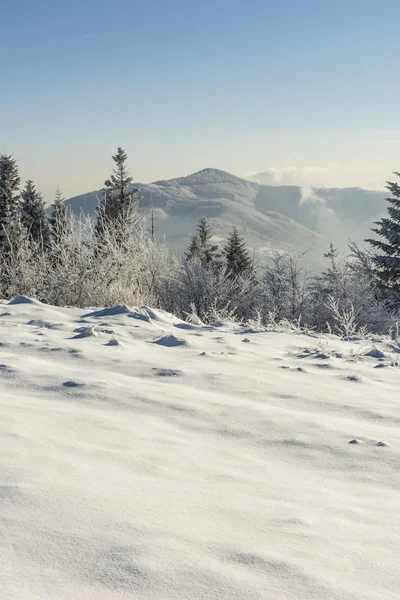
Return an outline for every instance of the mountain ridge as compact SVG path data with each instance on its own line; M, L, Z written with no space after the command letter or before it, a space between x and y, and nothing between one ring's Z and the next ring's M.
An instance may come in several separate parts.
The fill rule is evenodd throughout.
M166 240L177 253L184 253L199 220L204 216L209 219L216 237L223 243L233 226L238 226L250 246L254 248L259 258L270 255L272 251L285 249L288 245L300 253L312 247L322 256L331 241L339 247L344 247L349 237L359 242L369 235L372 224L384 210L385 193L357 188L317 188L293 186L271 186L249 181L222 170L209 167L186 176L167 180L159 180L149 184L134 183L140 190L140 208L146 212L154 210L159 236ZM98 190L66 200L75 216L84 213L93 216L102 192Z
M182 177L164 180L160 180L153 182L153 185L160 185L171 184L191 186L192 185L217 184L220 183L246 183L250 185L260 185L258 184L232 174L226 171L209 167Z

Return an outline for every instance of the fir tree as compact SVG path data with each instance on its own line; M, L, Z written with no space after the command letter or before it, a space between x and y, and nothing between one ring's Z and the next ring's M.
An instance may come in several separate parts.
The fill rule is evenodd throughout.
M206 264L210 264L218 261L218 245L212 243L211 239L213 234L212 229L207 219L203 217L200 222L197 229L197 234L199 238L203 254L203 260Z
M387 209L389 216L381 219L375 223L377 227L371 230L378 235L380 239L370 239L366 240L377 251L373 256L373 260L375 267L375 272L380 290L386 295L387 294L395 298L397 303L400 299L400 185L396 182L387 182L386 188L391 192L392 197L386 199L389 205ZM400 172L395 172L396 177L400 177Z
M153 243L155 242L156 234L155 220L154 211L154 207L152 207L151 216L151 239Z
M23 233L21 226L20 213L20 198L19 189L20 179L16 160L10 155L2 154L0 157L0 249L7 253L13 248L18 247Z
M126 166L127 154L123 149L119 147L116 154L112 157L115 163L115 167L110 178L105 181L104 196L100 203L98 210L98 215L96 227L96 232L98 236L102 235L108 226L118 223L134 226L137 220L137 208L139 201L138 192L137 188L132 189L132 179Z
M186 258L189 261L196 259L200 261L203 266L209 266L218 269L222 264L218 250L218 245L212 243L211 239L213 235L211 226L205 217L203 217L197 227L197 232L191 239Z
M322 272L321 275L316 277L316 280L320 282L321 288L324 291L325 295L333 295L337 296L339 292L340 284L344 278L343 269L341 271L339 264L340 254L338 249L331 242L328 252L323 255L329 262L329 266L327 270Z
M28 180L22 193L21 216L22 223L28 233L30 240L37 244L43 249L49 247L50 241L50 230L43 198L36 188L32 180Z
M71 223L66 205L62 196L62 192L57 189L55 196L54 204L51 207L52 213L49 222L52 242L55 247L61 247L71 232Z
M189 262L195 260L201 260L202 254L202 248L199 236L196 234L194 234L191 239L186 256L186 260Z
M253 269L252 260L244 240L239 233L236 227L235 227L229 236L227 244L224 249L224 253L226 260L227 271L230 277L234 278L242 276L247 276L251 274Z

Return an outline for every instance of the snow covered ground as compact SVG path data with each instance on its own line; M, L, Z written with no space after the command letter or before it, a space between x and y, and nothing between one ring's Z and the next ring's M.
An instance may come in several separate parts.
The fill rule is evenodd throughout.
M212 327L192 326L158 310L118 308L101 310L60 309L18 296L13 302L0 301L0 587L3 600L112 600L116 599L189 600L295 600L392 600L400 598L400 492L400 370L395 347L289 333L249 332L242 326L222 323Z

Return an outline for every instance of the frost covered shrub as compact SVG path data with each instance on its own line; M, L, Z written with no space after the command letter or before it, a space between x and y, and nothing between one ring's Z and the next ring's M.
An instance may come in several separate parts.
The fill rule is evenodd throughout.
M264 323L269 323L272 315L275 322L285 321L296 322L304 316L308 294L307 277L307 269L303 262L304 255L297 255L289 250L282 253L276 253L272 258L269 264L262 270L257 289L257 309Z
M12 285L2 289L2 296L7 297L17 294L24 294L34 296L47 304L84 307L89 306L106 306L120 303L135 304L157 304L157 294L162 281L174 268L174 259L164 246L151 240L142 222L134 231L121 223L116 223L104 230L101 241L96 237L92 221L88 220L73 221L68 236L64 236L62 243L53 243L48 251L44 251L27 238L19 252L10 259L1 263L0 276L2 281L11 281Z
M388 332L397 319L397 315L388 308L388 304L379 297L375 279L368 253L357 248L354 244L350 244L350 255L346 257L339 257L338 253L332 257L332 250L327 256L332 260L329 269L310 282L310 309L309 320L318 331L331 331L345 337L352 335L365 335L365 332L376 333Z
M253 278L239 277L233 278L226 268L220 267L216 268L211 264L205 264L200 260L194 259L180 264L179 268L175 272L172 278L166 278L159 289L159 300L161 307L185 319L189 315L205 323L210 323L219 320L245 320L251 313L255 298L255 291L256 283Z
M167 248L149 235L143 220L137 220L134 226L118 221L108 224L98 237L91 219L73 221L64 236L53 236L50 248L34 242L27 234L16 244L10 244L0 263L1 297L9 298L17 294L29 295L52 305L85 307L92 306L108 306L124 303L130 305L149 305L163 309L182 318L205 323L226 320L257 323L257 328L331 332L344 337L369 333L398 336L398 317L379 296L367 254L353 246L349 257L340 258L331 247L329 268L318 277L309 277L303 256L289 252L277 254L267 266L253 270L249 276L233 277L224 264L212 265L198 259L179 261Z

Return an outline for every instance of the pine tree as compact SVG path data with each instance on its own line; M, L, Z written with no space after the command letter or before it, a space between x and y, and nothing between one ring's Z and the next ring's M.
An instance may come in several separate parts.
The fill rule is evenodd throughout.
M155 220L154 211L154 207L152 207L151 216L151 239L153 243L155 242L156 234Z
M186 256L186 260L189 262L195 260L201 260L202 254L202 248L199 236L196 234L194 234L191 239Z
M209 266L217 269L221 267L222 263L220 259L220 255L218 252L218 245L212 243L211 239L213 235L211 226L205 217L203 217L197 227L197 233L191 237L191 241L186 254L186 259L189 261L196 259L200 261L203 266Z
M22 223L28 233L30 240L37 244L43 249L48 248L50 243L50 231L44 201L42 196L37 190L32 180L28 180L22 193L21 216Z
M321 275L315 278L320 282L321 287L327 295L333 295L337 296L339 292L340 284L344 277L343 270L341 270L339 264L340 254L338 250L331 241L328 253L324 253L324 257L329 261L329 266L327 270L322 272Z
M65 240L71 234L71 223L66 205L61 192L59 189L56 191L54 203L51 207L52 213L49 221L52 243L57 248L61 247Z
M377 251L373 256L373 260L375 267L375 272L380 290L385 294L388 294L393 297L398 301L400 300L400 185L396 182L387 182L386 188L392 193L392 197L386 199L389 205L387 209L389 216L381 219L375 223L377 227L371 230L378 235L381 239L369 239L365 240ZM400 177L400 172L395 172L396 177Z
M127 154L123 149L119 147L116 154L112 157L115 163L115 167L110 178L105 181L104 196L99 205L96 229L97 235L101 237L106 229L114 224L118 223L134 227L138 220L137 215L137 209L139 201L138 192L137 188L132 189L132 179L126 166Z
M203 217L200 222L197 229L197 234L199 238L203 254L203 259L205 264L209 264L213 263L218 260L217 251L218 253L218 245L212 243L211 240L213 234L212 229L209 223L205 217Z
M242 276L247 276L251 274L253 269L253 263L244 240L235 227L228 238L228 242L224 249L224 253L226 260L227 271L230 277L234 278Z
M20 242L22 233L20 215L20 199L19 188L20 180L17 163L15 159L10 155L2 154L0 156L0 250L6 253L10 252L12 248L16 248Z

